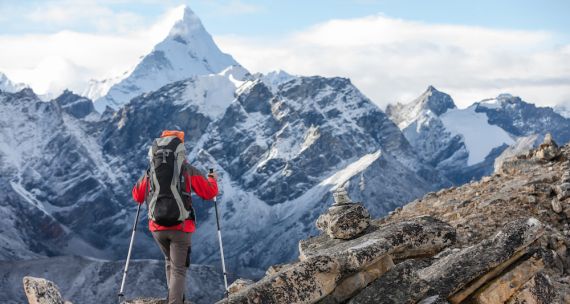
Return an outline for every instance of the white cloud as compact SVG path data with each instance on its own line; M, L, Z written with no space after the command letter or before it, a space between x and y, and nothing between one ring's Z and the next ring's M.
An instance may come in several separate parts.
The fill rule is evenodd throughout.
M215 37L222 49L230 53L244 65L252 70L265 72L276 69L282 69L297 74L349 77L367 95L382 107L394 101L409 101L416 97L430 84L452 95L460 107L465 107L475 101L507 91L529 101L544 105L551 105L570 101L570 46L553 47L553 35L547 32L533 31L501 30L469 26L428 24L396 19L380 15L362 18L346 20L333 20L285 37L273 39L252 39L236 36Z
M154 45L164 38L176 20L182 18L183 6L169 10L150 26L139 26L127 32L111 33L84 33L69 31L63 31L53 34L21 35L0 35L0 43L2 47L0 55L0 71L4 72L14 81L28 83L38 94L57 94L65 88L81 93L85 88L90 78L101 79L120 75L138 63L139 59L150 51ZM46 18L58 18L54 15Z

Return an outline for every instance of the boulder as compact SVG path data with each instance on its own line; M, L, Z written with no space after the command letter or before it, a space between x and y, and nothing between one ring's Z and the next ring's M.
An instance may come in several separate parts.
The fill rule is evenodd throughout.
M563 208L560 202L557 198L553 198L555 199L552 199L551 204L552 210L556 213L561 213L563 210Z
M27 276L23 278L24 291L29 303L32 304L65 304L57 285L50 281L42 278L38 278Z
M262 303L266 304L275 303L314 303L321 299L333 291L340 277L340 264L336 259L326 256L316 256L305 260L283 270L275 275L264 278L257 283L253 284L221 301L217 303Z
M530 304L549 304L556 303L556 292L548 276L540 272L535 275L527 282L523 286L521 290L510 299L507 303L510 304L517 304L521 303Z
M450 303L460 303L467 298L487 282L499 274L528 251L529 245L537 240L543 234L543 226L537 219L531 218L526 220L519 220L505 225L500 233L477 244L446 255L437 260L430 265L419 269L417 265L401 263L364 289L353 298L350 303L415 303L431 295L437 294L446 297ZM390 282L391 278L395 282Z
M228 292L229 294L233 294L238 292L248 286L255 283L254 282L254 281L247 279L239 278L231 284L228 288Z

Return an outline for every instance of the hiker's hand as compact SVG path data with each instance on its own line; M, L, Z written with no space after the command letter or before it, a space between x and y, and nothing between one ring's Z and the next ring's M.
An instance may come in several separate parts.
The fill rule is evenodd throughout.
M216 181L218 178L217 173L215 172L213 172L211 173L208 174L209 179L210 177L215 179Z

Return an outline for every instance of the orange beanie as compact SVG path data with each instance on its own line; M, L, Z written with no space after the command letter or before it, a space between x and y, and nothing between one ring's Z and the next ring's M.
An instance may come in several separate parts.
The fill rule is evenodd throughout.
M183 142L184 142L184 133L183 131L169 130L164 130L161 135L160 137L176 136L177 137Z

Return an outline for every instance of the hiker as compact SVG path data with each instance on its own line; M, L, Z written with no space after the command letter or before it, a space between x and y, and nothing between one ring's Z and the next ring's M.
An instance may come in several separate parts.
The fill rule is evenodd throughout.
M191 236L195 229L195 215L192 205L190 194L192 190L199 196L205 200L211 200L218 194L217 177L214 172L210 172L207 178L185 160L184 135L182 131L166 131L162 132L160 138L155 139L149 151L149 168L140 178L133 188L132 195L135 201L140 204L146 201L148 208L148 225L153 237L164 255L168 293L168 304L183 304L186 272L190 264L191 244Z

